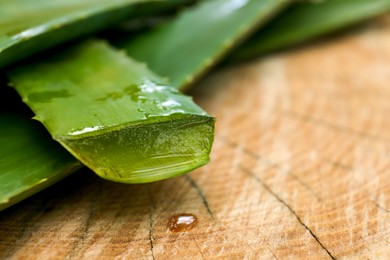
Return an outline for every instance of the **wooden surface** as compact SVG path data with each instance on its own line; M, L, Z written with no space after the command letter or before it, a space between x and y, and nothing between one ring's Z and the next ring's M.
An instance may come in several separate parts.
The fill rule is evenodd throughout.
M196 86L192 94L200 105L218 118L215 143L210 164L185 176L152 184L130 186L103 181L87 171L83 171L24 202L0 213L0 258L33 259L107 259L111 258L126 259L208 259L216 258L239 259L280 259L301 257L313 259L346 258L378 259L390 257L390 18L383 18L349 33L327 40L214 72ZM173 233L166 228L171 215L190 212L198 217L198 223L191 231Z

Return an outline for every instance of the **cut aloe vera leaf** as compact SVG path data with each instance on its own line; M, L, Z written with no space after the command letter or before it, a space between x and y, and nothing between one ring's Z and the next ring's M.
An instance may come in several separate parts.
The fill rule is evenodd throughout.
M190 8L173 20L157 28L143 34L134 39L132 38L122 39L114 43L118 47L125 49L130 56L140 61L146 62L151 69L159 74L169 78L172 85L178 88L183 89L204 73L238 43L244 39L250 33L264 24L291 1L285 0L212 0L201 2L198 6Z
M0 113L0 165L1 169L0 174L0 211L28 197L58 181L81 167L79 162L57 143L52 140L50 136L40 124L15 113Z
M297 44L337 31L368 19L390 11L390 0L327 0L323 1L296 3L282 14L273 20L265 27L259 31L256 35L241 46L229 56L229 60L242 60L254 57L258 55L264 54Z
M114 181L129 183L138 183L155 181L183 174L207 163L213 139L214 129L214 118L209 116L188 97L180 93L174 88L166 85L166 81L147 69L145 65L136 62L127 57L124 53L117 51L100 41L88 41L64 51L43 61L16 68L8 73L12 83L25 102L36 115L36 119L42 122L54 138L77 158L101 177Z
M72 0L2 0L0 3L0 68L40 51L44 50L64 42L108 27L129 17L145 15L158 12L177 5L182 4L183 0L171 0L167 1L159 0L90 0L86 1Z

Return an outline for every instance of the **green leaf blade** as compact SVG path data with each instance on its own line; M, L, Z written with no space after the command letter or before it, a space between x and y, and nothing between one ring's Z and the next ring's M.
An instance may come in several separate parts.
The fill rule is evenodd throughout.
M231 60L240 60L249 59L258 55L264 54L287 47L294 45L334 32L379 15L390 11L390 0L327 0L319 2L309 2L297 3L271 22L248 41L238 48L229 58Z
M68 41L106 28L127 18L156 13L180 4L184 1L172 0L168 2L161 0L91 0L86 1L66 0L60 0L56 1L46 0L33 1L27 0L0 1L0 68L4 67L38 52L48 49L57 45Z
M129 56L141 61L146 62L151 69L161 75L168 77L172 85L180 89L184 89L218 61L233 47L255 29L262 25L290 2L286 0L248 0L242 1L228 0L203 1L199 6L188 10L172 21L158 28L144 34L135 39L124 39L114 44L125 49Z

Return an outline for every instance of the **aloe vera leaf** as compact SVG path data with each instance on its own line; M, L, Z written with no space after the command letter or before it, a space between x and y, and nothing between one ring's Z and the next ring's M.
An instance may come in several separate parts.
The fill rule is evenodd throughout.
M40 51L44 50L64 42L108 27L129 17L138 16L159 12L176 5L182 4L183 0L171 0L167 1L161 0L91 0L84 1L74 0L33 0L0 0L0 68Z
M166 85L165 80L148 70L145 65L133 61L122 52L116 51L103 42L97 41L88 41L64 51L43 61L16 68L8 73L12 83L25 102L36 114L35 118L43 123L55 140L59 142L72 154L101 177L117 182L134 183L150 182L172 177L185 173L207 163L213 139L214 129L214 118L209 116L188 97L180 93L174 88Z
M183 90L187 86L204 73L238 43L254 30L264 24L291 1L285 0L212 0L201 2L198 6L190 8L175 19L159 27L134 38L124 38L113 43L123 49L132 57L140 61L146 62L151 69L161 75L168 77L172 85Z
M81 167L80 163L57 143L53 141L40 124L15 113L0 113L0 164L1 168L0 175L0 211L26 198L60 180L69 174Z
M307 2L297 3L273 20L265 27L259 31L256 35L241 46L229 56L229 60L243 60L267 53L307 41L350 26L376 16L390 11L390 0L326 0L319 2Z

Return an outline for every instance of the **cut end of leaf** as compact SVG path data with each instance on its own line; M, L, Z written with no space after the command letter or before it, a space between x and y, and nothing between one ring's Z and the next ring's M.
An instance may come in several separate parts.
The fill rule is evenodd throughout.
M206 164L209 160L209 155L213 141L214 123L214 118L207 116L174 114L168 118L152 117L141 124L119 127L109 132L96 135L90 135L83 138L72 136L58 138L63 145L86 165L95 171L100 177L110 180L125 183L141 183L152 182L181 175ZM82 158L77 155L83 154Z

